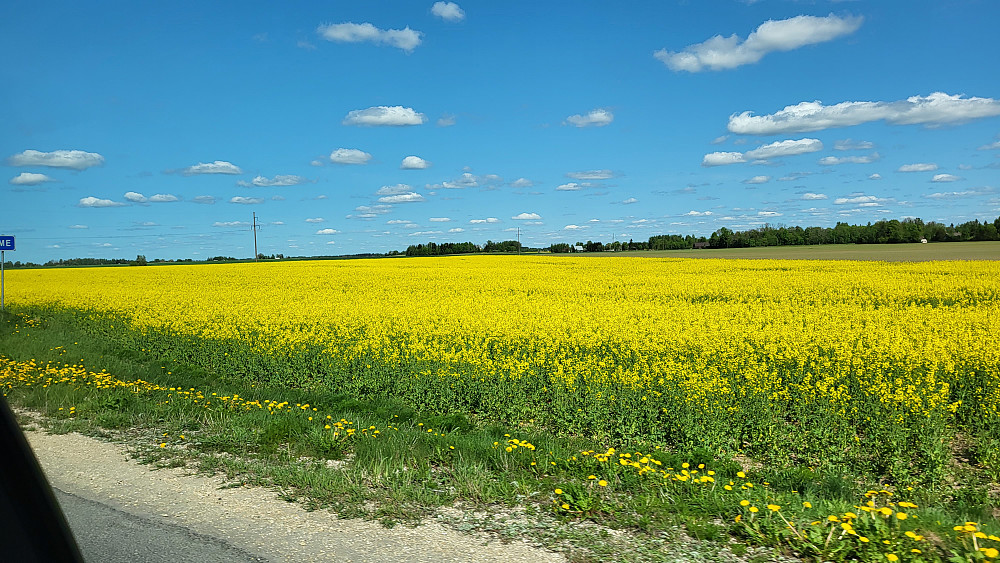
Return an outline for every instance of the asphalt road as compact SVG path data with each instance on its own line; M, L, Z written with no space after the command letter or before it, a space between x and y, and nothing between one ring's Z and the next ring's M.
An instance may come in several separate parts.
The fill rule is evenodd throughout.
M207 563L257 563L266 561L215 538L195 533L183 527L127 513L112 507L59 490L54 488L55 495L64 513L86 563L171 563L196 560Z

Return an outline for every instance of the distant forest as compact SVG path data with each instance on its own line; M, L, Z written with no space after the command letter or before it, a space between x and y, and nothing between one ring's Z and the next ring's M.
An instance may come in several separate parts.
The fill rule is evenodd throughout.
M652 236L646 241L583 241L554 243L545 248L528 248L513 240L495 242L491 240L482 245L471 242L447 242L410 245L404 252L394 250L383 254L371 253L343 256L288 257L281 255L258 255L259 260L370 258L396 256L432 256L477 253L506 253L546 251L556 253L622 251L669 250L700 248L732 248L797 245L860 244L885 244L934 242L1000 241L1000 216L991 222L970 221L957 225L923 221L917 218L882 220L864 225L855 225L839 222L833 227L793 227L764 225L758 228L744 231L734 231L722 226L709 237L673 234ZM78 258L51 260L44 264L16 261L6 261L5 268L71 267L86 266L123 265L141 266L157 263L195 262L191 259L156 259L147 262L145 256L140 255L133 259ZM211 262L235 262L249 260L217 255L204 261Z
M731 248L796 245L857 244L886 244L931 242L1000 241L1000 216L992 222L971 221L957 225L946 225L934 222L925 223L919 218L899 220L884 220L864 225L855 225L839 222L833 227L776 227L768 225L745 231L734 231L722 226L709 237L688 235L653 235L646 241L614 241L610 243L590 240L573 244L565 242L553 244L544 249L528 249L516 241L488 242L482 247L471 242L457 243L433 243L410 245L406 251L406 256L426 256L484 252L515 252L519 250L547 250L554 253L620 251L665 250L700 248Z

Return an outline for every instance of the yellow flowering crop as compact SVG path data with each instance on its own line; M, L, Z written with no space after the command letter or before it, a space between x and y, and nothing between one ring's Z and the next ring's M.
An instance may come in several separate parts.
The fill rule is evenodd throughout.
M529 420L614 443L636 439L786 457L794 449L797 457L818 464L829 445L871 456L870 447L917 442L919 447L877 454L883 458L943 447L926 429L997 424L1000 417L1000 332L994 329L1000 310L1000 262L885 263L844 261L694 260L599 256L542 256L491 256L112 268L14 270L8 276L7 300L13 310L29 311L49 308L73 312L84 326L128 347L184 357L223 373L263 382L335 388L362 396L395 395L429 410L469 412L510 423ZM815 440L800 433L820 427L831 439ZM777 427L771 438L761 437L760 427Z

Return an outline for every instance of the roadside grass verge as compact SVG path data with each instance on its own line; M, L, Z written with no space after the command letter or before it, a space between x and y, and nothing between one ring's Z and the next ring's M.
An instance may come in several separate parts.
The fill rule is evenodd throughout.
M885 484L826 468L764 466L751 460L724 458L707 451L665 451L642 444L597 444L571 437L557 437L531 425L500 426L459 413L445 415L421 412L393 399L361 400L333 391L257 385L221 376L187 363L159 358L149 351L118 348L58 319L7 314L0 317L0 387L11 404L44 415L39 423L54 432L80 432L125 441L139 460L161 467L183 466L224 475L233 483L271 487L309 509L331 509L341 516L375 518L390 526L435 517L461 528L486 530L505 538L527 534L541 545L566 551L574 560L768 559L780 555L822 561L868 560L939 561L994 560L1000 547L1000 529L985 486L944 491Z

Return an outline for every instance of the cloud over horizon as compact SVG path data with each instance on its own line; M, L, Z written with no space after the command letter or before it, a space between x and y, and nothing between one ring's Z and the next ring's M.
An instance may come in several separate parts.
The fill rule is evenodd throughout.
M728 130L732 133L744 135L771 135L817 131L832 128L853 126L876 121L884 121L892 125L922 124L928 127L959 123L976 119L1000 115L1000 101L992 98L967 97L936 92L926 96L914 96L896 102L844 102L831 106L825 106L821 101L803 102L783 109L773 114L757 116L749 111L731 115L728 124Z

